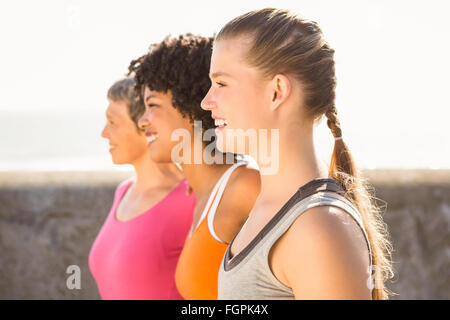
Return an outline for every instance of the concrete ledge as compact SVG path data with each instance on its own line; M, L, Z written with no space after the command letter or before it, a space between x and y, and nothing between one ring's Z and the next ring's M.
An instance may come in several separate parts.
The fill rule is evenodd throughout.
M97 289L88 267L88 252L112 204L113 193L118 183L130 176L129 172L4 172L0 176L0 265L0 299L99 299ZM388 204L383 216L389 228L394 247L395 277L388 287L399 295L393 299L450 299L450 279L448 275L450 268L450 170L370 170L363 173L375 187L376 195ZM69 265L78 265L81 270L81 290L69 290L66 285L66 270Z

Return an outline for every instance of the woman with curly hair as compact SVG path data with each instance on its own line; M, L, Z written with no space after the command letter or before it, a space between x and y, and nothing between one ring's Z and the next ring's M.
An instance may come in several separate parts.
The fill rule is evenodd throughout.
M201 156L199 161L194 157L197 150L202 155L209 152L212 145L206 145L202 138L208 132L214 131L215 125L210 112L202 109L200 104L211 84L208 76L212 46L212 38L197 36L187 34L174 38L168 37L160 43L151 46L149 53L131 62L129 69L136 77L136 90L142 94L146 111L139 121L139 125L147 137L151 158L158 163L165 163L173 160L173 151L181 146L182 160L180 164L197 200L191 232L188 236L178 262L175 278L178 289L185 299L217 299L217 276L220 263L228 244L247 218L259 191L259 172L246 161L224 161L230 154L214 153L214 158L221 161L210 161ZM188 132L188 137L179 144L171 139L174 132ZM200 139L200 144L195 143L196 139ZM201 120L201 128L196 127ZM232 155L231 159L240 160Z
M334 51L325 40L317 23L299 17L286 10L268 8L250 12L234 19L225 25L215 38L210 71L212 85L202 104L204 109L212 112L212 116L226 119L226 123L218 130L218 149L224 152L237 152L225 143L230 132L252 128L276 132L278 139L279 170L274 175L261 175L261 192L247 220L229 246L219 272L218 299L387 299L389 291L383 283L392 272L390 258L391 248L385 225L366 188L362 183L349 150L344 141L335 103L335 76ZM330 167L318 159L315 151L314 124L324 115L327 119L327 123L335 140Z
M137 122L144 111L144 105L134 91L135 81L129 77L115 82L107 94L109 104L106 111L106 123L101 135L109 141L111 158L115 164L132 164L136 175L118 184L111 209L91 249L89 256L89 268L96 282L102 299L126 300L131 299L182 299L176 288L174 274L179 255L192 222L196 198L192 195L186 195L188 183L174 163L157 163L151 160L144 133L137 127Z

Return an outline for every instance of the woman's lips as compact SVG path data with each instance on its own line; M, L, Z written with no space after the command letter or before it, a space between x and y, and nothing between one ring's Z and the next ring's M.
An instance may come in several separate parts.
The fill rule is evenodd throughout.
M222 133L225 128L228 124L228 122L227 120L223 118L219 118L215 116L212 117L215 119L215 123L216 127L215 130L215 134L218 135L218 133Z
M149 146L158 138L158 134L155 132L146 132L145 134L147 142L147 146Z
M219 117L216 115L212 115L212 117L216 126L215 131L216 137L219 133L223 133L223 131L228 124L228 121L224 118Z
M214 120L218 119L221 120L225 120L225 118L221 116L219 116L216 114L211 114L211 116Z

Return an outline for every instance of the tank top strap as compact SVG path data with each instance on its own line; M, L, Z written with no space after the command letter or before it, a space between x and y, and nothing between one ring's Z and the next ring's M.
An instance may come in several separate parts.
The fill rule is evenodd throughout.
M224 244L228 244L223 241L217 236L215 232L213 223L215 214L223 194L228 181L231 175L236 168L240 166L248 164L248 161L241 161L234 164L229 168L227 170L222 176L217 185L219 185L217 192L212 201L210 208L206 214L207 216L208 228L211 235L218 241Z
M192 225L192 227L188 237L190 238L194 231L198 228L205 218L205 217L209 216L209 212L215 212L219 203L229 178L234 169L241 165L249 163L246 161L241 161L234 164L229 168L227 170L219 179L213 188L206 204L203 210L200 218L196 225ZM211 233L216 240L223 242L216 235L214 231ZM209 227L210 231L214 228ZM211 216L214 217L214 214Z
M349 214L355 220L362 232L366 241L368 249L370 262L369 266L371 266L373 262L372 252L368 235L366 231L360 214L351 202L343 196L337 193L326 191L321 191L310 195L299 202L291 208L289 213L282 218L278 225L271 230L266 249L270 250L270 248L276 241L280 237L284 234L294 221L299 216L308 209L320 206L331 206L340 208Z
M204 219L211 206L214 199L217 194L220 183L222 179L222 177L221 177L216 184L212 190L211 193L210 197L209 197L207 202L198 221L196 225L192 224L192 226L188 236L188 238L190 238L195 230L199 227L201 223Z

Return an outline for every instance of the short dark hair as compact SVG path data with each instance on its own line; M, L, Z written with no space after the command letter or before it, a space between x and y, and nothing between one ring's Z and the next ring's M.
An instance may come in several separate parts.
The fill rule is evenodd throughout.
M142 99L135 91L135 86L136 82L133 78L129 77L117 81L110 87L107 93L107 98L112 101L123 101L127 104L128 108L128 113L130 117L135 124L138 131L141 131L138 126L139 119L145 111L145 107Z
M188 33L175 38L168 36L160 43L151 45L148 53L135 60L131 61L129 68L129 75L134 74L136 81L136 90L142 95L143 90L146 86L152 90L167 93L170 89L172 96L172 105L185 117L189 117L191 124L195 120L201 120L203 129L206 130L215 127L210 111L206 111L201 108L201 101L207 93L211 85L209 74L213 38L198 36Z

